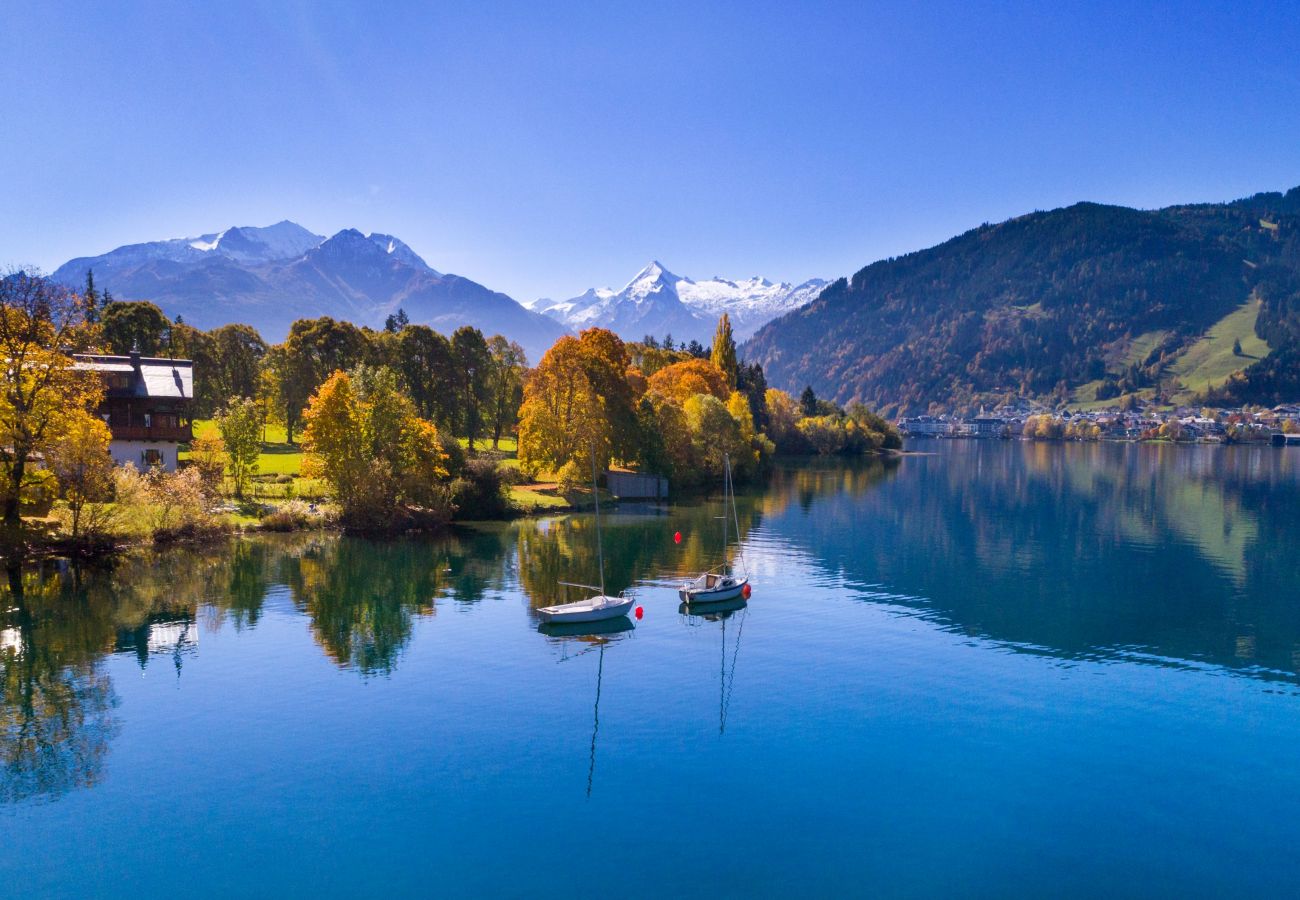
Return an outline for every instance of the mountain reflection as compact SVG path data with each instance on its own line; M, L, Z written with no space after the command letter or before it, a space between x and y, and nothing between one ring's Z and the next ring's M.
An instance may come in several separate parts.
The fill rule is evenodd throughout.
M932 453L903 460L902 475L869 492L813 491L810 500L806 470L788 470L772 483L766 527L805 548L827 568L863 585L885 584L893 592L925 599L899 600L948 627L1015 647L1069 659L1139 657L1213 664L1265 676L1294 675L1300 665L1300 613L1293 601L1300 561L1289 549L1300 539L1300 466L1292 455L1267 447L1205 447L1044 444L990 441L918 443Z

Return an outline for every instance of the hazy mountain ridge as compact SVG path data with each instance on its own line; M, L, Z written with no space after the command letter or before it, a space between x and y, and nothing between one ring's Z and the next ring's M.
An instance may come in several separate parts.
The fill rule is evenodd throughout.
M819 393L842 400L861 399L892 410L919 410L934 402L980 402L1009 395L1066 398L1086 383L1122 376L1133 365L1148 388L1168 383L1170 361L1254 295L1263 300L1256 331L1281 335L1300 266L1300 190L1260 195L1229 203L1188 205L1148 211L1086 203L985 225L930 248L872 264L826 288L811 304L767 323L741 350L746 358L763 364L770 383L795 391L810 383ZM1135 360L1139 336L1155 337L1155 349Z
M674 274L654 260L640 271L620 290L596 287L566 301L536 300L530 307L576 330L594 326L607 327L626 339L636 340L648 334L660 337L671 334L675 340L710 340L720 315L727 311L738 339L744 339L774 317L811 301L827 283L817 278L798 285L772 282L759 276L736 282L717 276L700 282Z
M264 228L236 227L203 236L123 246L100 256L73 259L57 269L53 278L75 286L84 284L87 270L93 269L97 285L123 300L151 300L172 317L180 316L195 327L210 328L233 322L251 324L270 342L282 339L294 320L326 315L374 327L381 326L387 315L402 307L412 322L427 324L447 334L462 325L473 325L488 334L501 333L522 344L533 362L565 331L565 327L472 280L434 270L407 245L392 235L345 229L326 239L288 221Z

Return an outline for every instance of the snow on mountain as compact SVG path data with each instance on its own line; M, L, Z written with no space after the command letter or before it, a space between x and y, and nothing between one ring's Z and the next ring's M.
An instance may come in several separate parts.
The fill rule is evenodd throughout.
M597 326L609 328L627 339L638 339L650 333L660 338L671 333L675 340L711 340L719 315L729 313L737 340L744 340L769 320L812 301L828 282L815 278L798 285L775 283L759 276L736 282L718 276L698 282L670 273L656 260L644 268L619 292L609 288L590 289L579 296L565 301L537 300L531 308L575 329Z
M195 237L123 246L101 256L73 259L55 271L53 278L76 287L84 284L87 270L93 270L97 285L111 292L117 300L152 300L168 315L207 330L233 321L253 325L269 342L282 340L294 320L326 315L378 328L387 315L403 308L413 323L427 324L448 335L462 324L476 326L487 335L501 333L522 344L533 362L567 329L552 319L524 308L511 298L464 277L437 272L404 243L392 235L345 229L327 239L289 221L263 228L237 227Z

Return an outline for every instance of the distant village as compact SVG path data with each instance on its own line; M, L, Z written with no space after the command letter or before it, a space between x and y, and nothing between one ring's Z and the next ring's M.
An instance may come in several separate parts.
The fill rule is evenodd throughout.
M1300 446L1300 405L1284 404L1270 408L1252 407L1225 409L1193 407L1161 408L1154 406L1129 410L1113 408L1084 411L1057 411L1023 402L1012 405L1001 405L975 416L925 415L897 419L897 427L905 436L915 438L1072 440L1156 440L1219 443L1267 443Z

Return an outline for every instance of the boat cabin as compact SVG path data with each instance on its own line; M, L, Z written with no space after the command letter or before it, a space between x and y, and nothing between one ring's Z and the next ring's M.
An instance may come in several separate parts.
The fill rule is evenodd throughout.
M143 357L137 351L127 355L78 354L75 358L79 367L99 372L105 384L104 400L97 412L111 430L110 452L117 465L134 464L143 471L156 466L172 472L177 468L180 444L189 442L192 438L190 415L193 398L193 363L189 360Z

